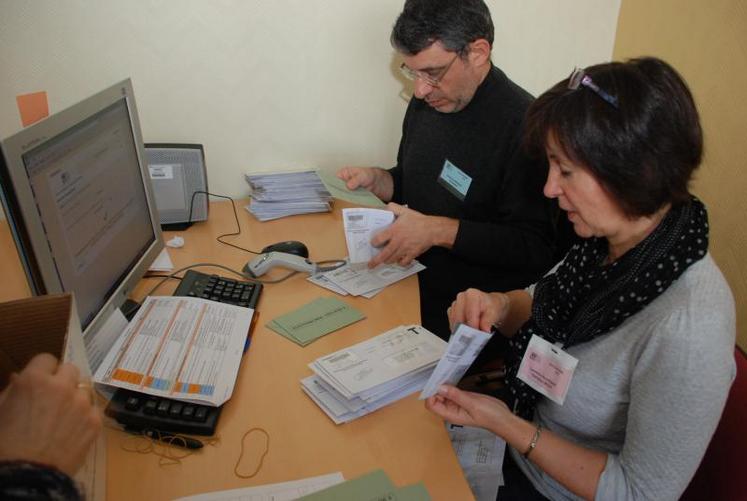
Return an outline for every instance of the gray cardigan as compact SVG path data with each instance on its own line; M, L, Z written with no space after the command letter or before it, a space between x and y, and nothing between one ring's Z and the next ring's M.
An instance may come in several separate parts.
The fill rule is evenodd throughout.
M563 407L543 397L536 408L535 421L557 434L586 447L607 452L608 458L597 488L596 500L627 499L678 499L696 471L719 421L730 386L735 376L734 348L736 331L734 301L726 280L708 253L704 258L692 266L660 296L647 307L624 322L613 332L567 349L579 362ZM551 499L575 499L577 498L516 451L511 450L514 459L538 490Z

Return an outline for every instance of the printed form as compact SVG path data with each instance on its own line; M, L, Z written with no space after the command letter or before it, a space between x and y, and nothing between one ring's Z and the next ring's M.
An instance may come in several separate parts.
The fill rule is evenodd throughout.
M350 264L367 263L381 250L371 245L371 240L376 234L389 226L394 220L394 213L388 210L364 208L347 208L342 210L345 235Z
M505 485L502 470L506 444L504 440L498 437L491 432L480 428L456 425L447 423L446 427L449 434L452 445L464 474L477 501L495 501L499 487Z
M445 353L439 361L420 395L419 399L424 399L436 394L440 385L447 383L455 386L469 368L491 337L491 334L475 329L464 324L459 324L449 340Z
M190 297L148 297L125 331L119 337L97 370L94 380L98 383L130 389L154 395L216 406L221 405L231 397L253 313L252 309Z

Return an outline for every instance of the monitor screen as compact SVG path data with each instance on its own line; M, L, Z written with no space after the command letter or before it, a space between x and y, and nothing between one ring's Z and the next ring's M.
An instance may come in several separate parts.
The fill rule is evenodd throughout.
M5 208L32 291L37 294L73 291L92 366L97 365L98 352L107 348L94 349L93 332L105 322L107 314L122 304L128 294L163 247L162 239L152 194L130 82L125 81L3 141L2 189Z

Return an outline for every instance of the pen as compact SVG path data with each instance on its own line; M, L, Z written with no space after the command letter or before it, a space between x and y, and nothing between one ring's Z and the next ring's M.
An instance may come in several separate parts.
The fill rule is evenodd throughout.
M143 435L166 444L173 445L193 450L202 448L204 444L200 440L173 433L163 432L151 429L139 429L125 428L125 431L130 433Z

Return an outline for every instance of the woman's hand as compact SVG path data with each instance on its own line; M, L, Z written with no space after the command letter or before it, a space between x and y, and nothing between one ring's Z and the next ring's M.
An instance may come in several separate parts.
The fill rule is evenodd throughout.
M438 394L427 399L425 404L427 409L443 418L450 423L466 426L474 426L484 428L498 435L511 412L503 401L487 395L464 391L450 385L442 385L439 389Z
M55 467L72 477L82 464L89 448L99 433L102 424L99 411L93 404L90 386L81 387L78 383L79 373L76 367L68 363L59 364L56 358L46 353L34 357L20 373L12 375L10 384L0 395L0 460L24 460Z
M457 324L462 323L485 332L490 332L494 325L500 325L508 315L510 307L510 301L508 295L503 293L486 293L476 289L468 289L458 294L448 311L448 315L451 331Z

